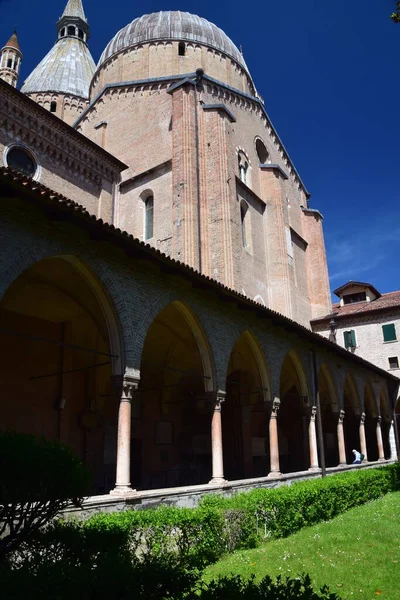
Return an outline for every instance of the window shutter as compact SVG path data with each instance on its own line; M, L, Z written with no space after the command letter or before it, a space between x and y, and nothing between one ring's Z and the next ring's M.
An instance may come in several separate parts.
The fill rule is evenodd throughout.
M349 332L345 331L343 334L344 336L344 340L345 348L348 348L350 344L349 343Z
M382 328L383 334L383 338L384 342L393 341L397 340L395 326L394 324L389 324L387 325L383 325Z
M345 346L347 348L352 347L356 348L356 337L354 329L349 331L346 331L343 333Z

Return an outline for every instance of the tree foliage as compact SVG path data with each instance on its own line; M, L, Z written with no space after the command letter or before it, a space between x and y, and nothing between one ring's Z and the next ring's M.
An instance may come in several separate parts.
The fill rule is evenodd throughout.
M392 13L391 17L392 21L396 23L400 23L400 1L397 1L396 4L396 11Z
M30 435L4 431L0 433L0 560L29 538L36 531L51 520L71 503L79 507L83 500L83 496L87 494L90 477L87 470L69 448L59 443Z

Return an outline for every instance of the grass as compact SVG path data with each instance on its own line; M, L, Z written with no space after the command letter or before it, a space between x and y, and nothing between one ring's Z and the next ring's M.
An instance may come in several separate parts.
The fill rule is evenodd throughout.
M353 509L333 520L303 530L285 539L267 541L257 549L241 551L226 556L221 560L207 569L204 575L206 582L219 575L240 574L246 578L255 573L257 580L268 574L274 578L277 574L294 577L304 572L309 574L316 589L327 583L332 592L338 593L343 599L372 600L378 598L385 600L400 600L400 492L389 494L381 499Z

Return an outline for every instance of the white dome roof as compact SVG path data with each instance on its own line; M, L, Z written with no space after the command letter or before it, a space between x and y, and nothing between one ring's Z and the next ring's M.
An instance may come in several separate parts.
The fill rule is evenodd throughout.
M247 70L247 66L241 53L231 40L220 28L201 17L186 12L176 11L162 11L137 18L117 33L108 44L102 54L98 64L98 68L112 55L132 46L145 42L156 40L180 40L196 42L209 46L231 57Z

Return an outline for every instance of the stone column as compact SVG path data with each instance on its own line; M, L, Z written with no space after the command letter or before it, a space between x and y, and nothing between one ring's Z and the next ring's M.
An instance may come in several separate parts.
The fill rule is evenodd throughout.
M381 425L382 417L378 415L377 421L377 425L376 432L377 436L378 452L378 461L382 461L385 460L383 443Z
M225 400L226 392L218 391L215 396L214 403L211 427L212 457L212 478L209 484L222 484L225 482L224 475L223 454L222 423L221 413L222 405Z
M310 419L308 431L309 435L310 462L310 471L319 471L320 469L319 465L317 444L316 427L316 416L317 408L316 406L312 406Z
M124 378L122 382L122 388L120 401L118 418L117 451L116 480L115 488L109 493L118 495L135 492L131 489L130 475L130 468L131 428L131 406L133 393L137 390L139 381L132 378Z
M338 443L339 457L339 466L347 464L345 446L344 433L343 426L343 422L345 415L345 410L340 410L337 428Z
M360 452L365 455L364 456L364 460L361 462L368 462L367 449L366 442L365 429L365 425L366 415L364 412L361 414L360 421L359 435L360 439Z
M389 437L390 451L391 455L390 456L391 460L393 460L397 461L398 459L395 434L394 427L394 422L392 419L389 432Z
M279 444L278 440L277 417L280 404L280 399L276 396L273 401L269 424L269 432L270 454L270 472L268 477L279 477L281 474L280 470L279 457Z

